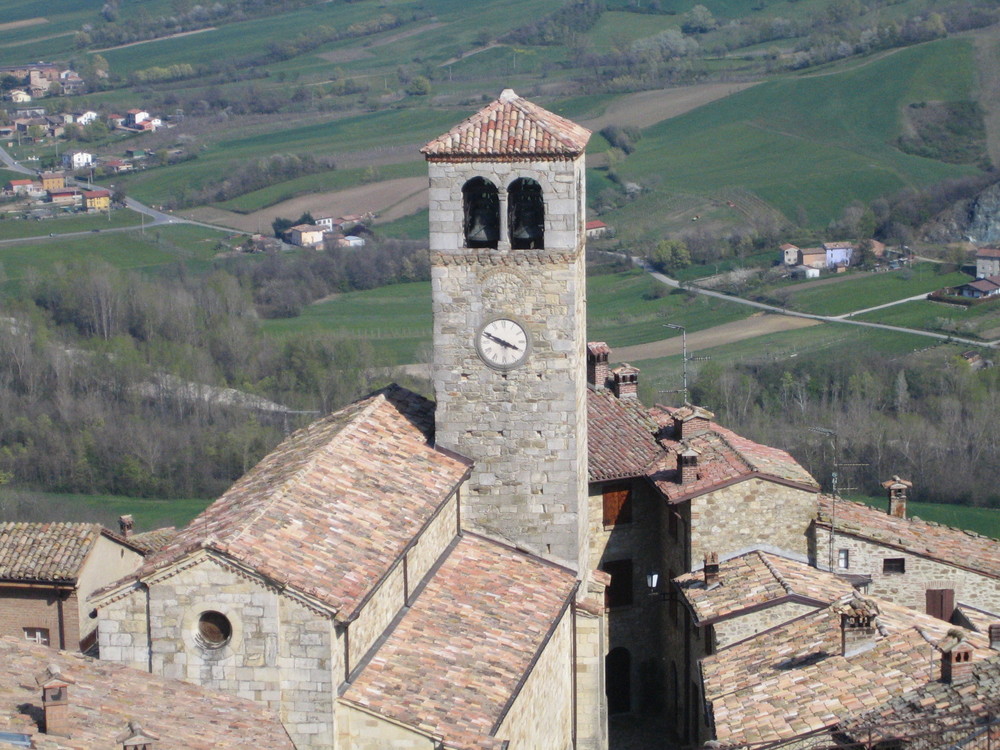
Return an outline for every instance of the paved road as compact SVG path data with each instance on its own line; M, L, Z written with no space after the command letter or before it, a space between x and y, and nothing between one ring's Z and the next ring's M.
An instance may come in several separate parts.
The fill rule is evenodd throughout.
M986 342L949 335L885 324L854 320L850 316L867 310L857 311L840 316L824 316L798 312L694 286L684 287L695 293L744 305L768 312L826 322L868 327L923 336L947 342L962 343L970 346L996 348L1000 345L1000 340ZM680 287L680 282L654 270L640 258L633 258L633 262L660 282L672 287ZM920 295L869 309L873 310L917 299L923 299L927 295Z

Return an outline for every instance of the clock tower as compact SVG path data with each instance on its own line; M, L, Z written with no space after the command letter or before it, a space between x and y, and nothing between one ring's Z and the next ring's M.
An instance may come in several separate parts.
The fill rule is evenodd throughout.
M434 326L433 378L436 398L436 443L472 458L476 465L461 503L464 522L585 568L587 559L587 447L586 418L584 220L585 199L584 150L591 132L523 99L508 89L495 101L422 149L428 163Z

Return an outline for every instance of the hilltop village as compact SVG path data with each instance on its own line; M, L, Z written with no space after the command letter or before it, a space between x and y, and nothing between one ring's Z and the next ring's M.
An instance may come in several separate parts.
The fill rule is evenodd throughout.
M0 747L73 748L511 748L616 748L608 725L652 715L663 723L656 747L982 747L999 736L1000 549L995 541L908 516L908 479L886 476L884 509L872 508L821 493L819 483L785 451L740 437L699 405L645 407L638 399L640 373L600 342L586 342L584 152L590 132L508 91L422 149L429 169L434 328L433 402L399 386L388 386L294 433L185 528L136 533L128 516L116 532L86 524L5 524L0 527L0 648L9 667L0 676Z

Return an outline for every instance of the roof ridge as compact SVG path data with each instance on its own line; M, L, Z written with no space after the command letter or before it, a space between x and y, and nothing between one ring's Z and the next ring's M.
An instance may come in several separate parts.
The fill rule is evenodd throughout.
M738 448L718 429L727 430L714 422L709 422L712 427L711 432L715 434L740 460L750 472L760 472L760 467L751 462L741 449ZM734 435L737 433L730 432ZM747 438L742 439L749 440Z
M788 583L786 579L766 557L762 551L756 550L757 555L761 561L778 582L789 595L794 593L792 586Z
M229 539L226 546L232 546L276 503L285 497L290 487L296 485L301 478L315 467L319 456L329 451L337 441L329 440L312 452L309 459L302 464L297 471L287 477L278 489L270 495L267 501L263 502L254 514L243 522L238 533ZM362 422L382 404L387 400L384 392L380 392L371 397L371 402L357 413L335 433L338 438L348 435L356 429L358 424ZM202 546L206 546L211 536L203 541Z

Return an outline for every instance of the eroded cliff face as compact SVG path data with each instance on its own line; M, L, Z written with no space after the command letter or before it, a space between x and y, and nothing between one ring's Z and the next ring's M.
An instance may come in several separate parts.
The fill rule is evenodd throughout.
M920 236L924 241L945 243L971 240L977 244L990 245L1000 243L1000 183L994 183L972 198L956 202L952 207L938 215L921 229Z
M996 183L983 191L972 202L968 214L969 220L966 235L977 243L992 245L1000 241L1000 183Z

